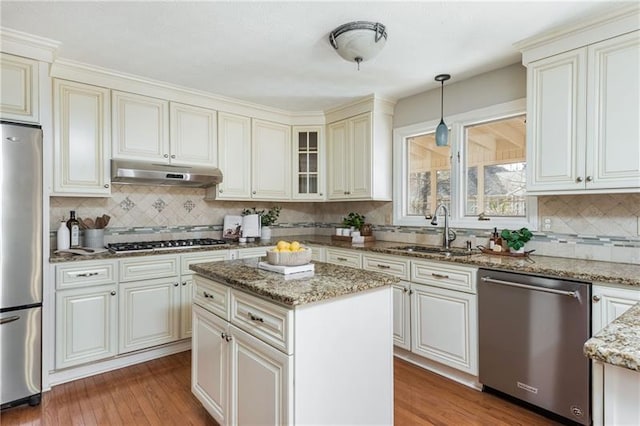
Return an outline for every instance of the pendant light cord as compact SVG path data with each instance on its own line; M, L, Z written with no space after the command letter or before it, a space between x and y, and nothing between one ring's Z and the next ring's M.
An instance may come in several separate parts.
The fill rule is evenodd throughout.
M444 80L442 80L441 83L441 121L443 121L443 90Z

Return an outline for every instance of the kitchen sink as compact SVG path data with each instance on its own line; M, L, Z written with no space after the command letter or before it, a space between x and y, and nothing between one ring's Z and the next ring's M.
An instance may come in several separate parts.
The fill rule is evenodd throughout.
M406 252L423 253L438 255L445 257L460 256L465 256L472 255L478 252L469 251L464 249L447 249L440 247L419 246L413 245L405 246L391 247L390 250L397 250Z

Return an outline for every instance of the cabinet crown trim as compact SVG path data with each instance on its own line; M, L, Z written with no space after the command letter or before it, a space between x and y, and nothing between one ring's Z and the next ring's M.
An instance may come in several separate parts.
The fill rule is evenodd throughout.
M16 55L51 63L56 59L58 49L62 45L58 41L3 27L0 27L0 39L2 39L2 52Z

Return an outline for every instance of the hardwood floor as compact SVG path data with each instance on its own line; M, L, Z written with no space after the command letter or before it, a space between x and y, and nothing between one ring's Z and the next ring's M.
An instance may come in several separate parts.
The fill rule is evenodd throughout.
M190 351L178 354L54 387L51 391L44 394L41 405L36 407L20 406L0 413L0 424L4 426L25 425L217 425L190 392ZM557 423L494 396L473 390L396 358L394 366L395 384L395 425L553 425Z

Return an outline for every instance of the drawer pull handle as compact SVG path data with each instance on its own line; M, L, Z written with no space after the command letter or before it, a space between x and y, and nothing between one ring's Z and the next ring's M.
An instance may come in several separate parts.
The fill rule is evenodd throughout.
M15 315L13 316L12 316L0 319L0 325L7 324L16 321L20 319L20 316L16 315Z
M212 294L210 294L205 291L203 291L203 294L205 298L209 298L214 299L214 295Z
M90 277L99 275L99 273L97 272L89 272L85 273L80 273L76 275L79 277Z
M431 275L436 278L441 279L447 279L450 277L447 275L435 273L432 273Z
M340 261L346 261L349 259L342 257L337 257L336 259Z
M390 266L389 265L377 264L377 267L383 269L390 269Z
M254 321L264 323L264 319L255 315L250 312L248 312L248 315L252 321Z

